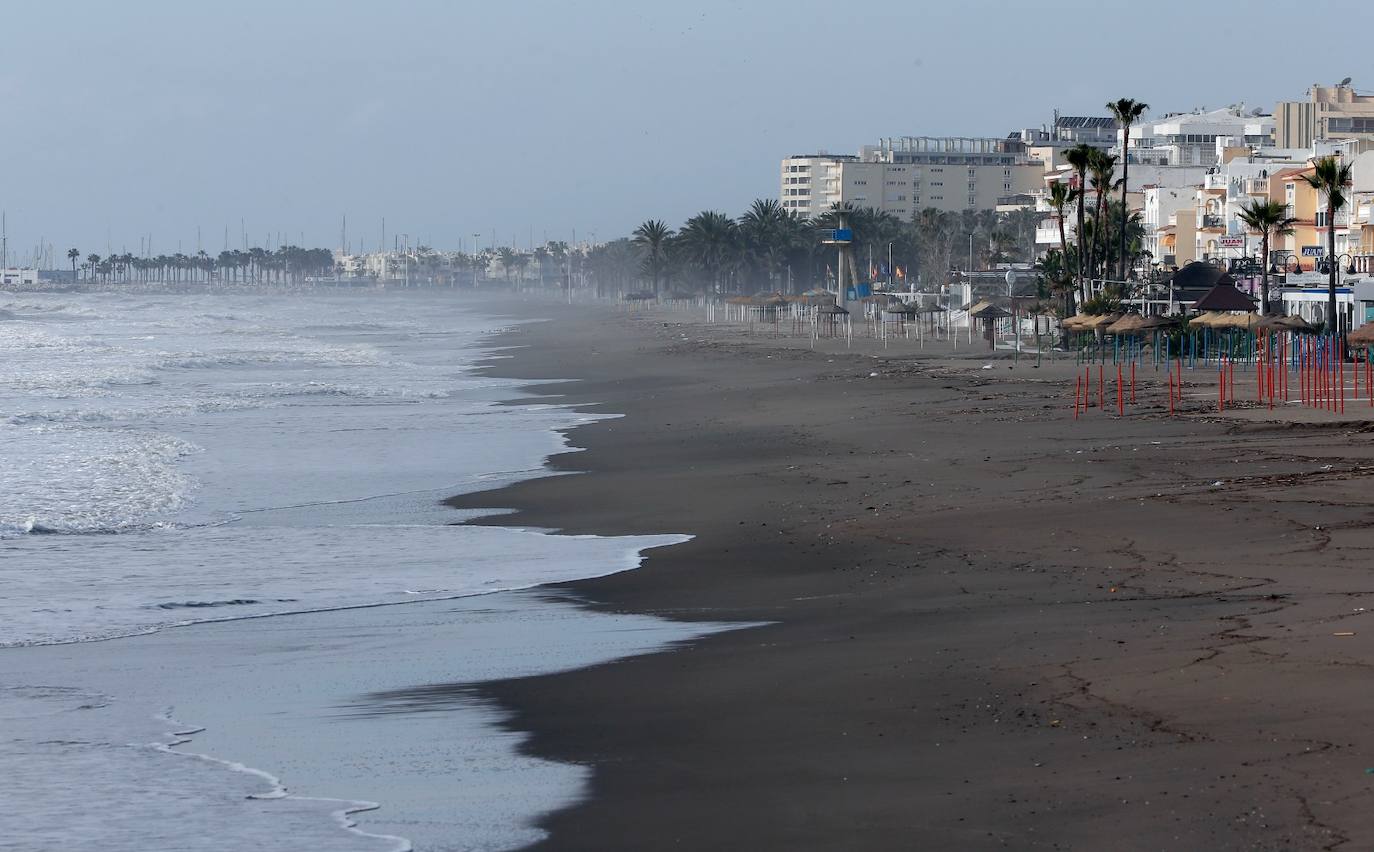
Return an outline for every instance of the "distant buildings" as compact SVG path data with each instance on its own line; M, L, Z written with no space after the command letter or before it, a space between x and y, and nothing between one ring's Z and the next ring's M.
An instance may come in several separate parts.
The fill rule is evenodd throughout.
M1226 149L1249 149L1271 145L1275 122L1273 116L1251 113L1246 115L1239 107L1203 112L1173 114L1151 121L1143 121L1131 127L1128 154L1130 164L1144 164L1178 166L1208 166L1217 164ZM1115 151L1119 152L1121 140L1119 130L1113 143Z
M1301 101L1281 101L1276 105L1274 143L1281 148L1307 148L1322 140L1333 141L1352 139L1374 140L1374 95L1356 94L1348 79L1334 86L1325 87L1315 84L1308 90L1308 99Z
M0 287L15 286L37 286L39 279L39 271L35 268L0 268Z
M1043 187L1044 164L1027 158L1024 144L1016 139L945 137L897 137L880 140L879 145L863 147L859 155L810 154L789 156L781 161L780 199L785 209L809 217L820 216L838 202L878 209L908 221L919 210L932 208L943 211L994 210L1006 197L1033 192Z
M1004 137L891 137L861 148L856 155L810 154L781 160L780 195L784 208L805 216L820 216L838 202L879 209L908 220L927 207L942 211L1034 209L1043 215L1034 236L1040 254L1060 246L1060 224L1048 203L1049 187L1062 181L1077 188L1077 177L1064 160L1065 151L1081 143L1105 150L1130 163L1125 202L1141 221L1144 264L1169 268L1197 260L1225 263L1244 257L1313 270L1325 254L1328 234L1334 234L1337 254L1359 272L1374 272L1374 94L1357 93L1348 79L1333 86L1312 85L1305 100L1279 101L1272 115L1242 106L1151 115L1133 125L1126 139L1113 117L1056 115L1052 124L1011 133ZM1315 159L1334 155L1352 164L1354 175L1347 206L1327 223L1324 199L1303 180ZM1272 239L1270 258L1259 259L1259 235L1250 233L1239 216L1245 204L1264 199L1282 202L1295 220L1292 233ZM1071 243L1075 238L1076 208L1065 209L1064 233ZM1083 199L1090 211L1096 203L1096 194L1089 188Z

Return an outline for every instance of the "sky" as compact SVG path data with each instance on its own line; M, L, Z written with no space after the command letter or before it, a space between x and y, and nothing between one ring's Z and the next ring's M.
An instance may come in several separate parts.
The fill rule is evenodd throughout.
M482 246L615 238L651 217L675 225L704 208L739 214L756 198L777 196L779 159L816 150L849 153L886 135L999 135L1049 122L1056 108L1066 114L1103 114L1106 101L1128 96L1151 104L1151 114L1238 103L1272 109L1275 100L1302 98L1308 86L1354 76L1356 88L1374 89L1374 71L1361 80L1358 35L1374 24L1374 7L1310 0L1290 19L1237 0L1124 2L1078 0L925 2L921 0L697 2L355 0L120 0L6 3L0 70L0 205L6 215L11 263L29 260L40 243L92 253L220 249L279 242L338 248L345 216L350 248L376 250L383 235L447 250ZM1331 47L1318 50L1312 35L1321 20L1333 21Z

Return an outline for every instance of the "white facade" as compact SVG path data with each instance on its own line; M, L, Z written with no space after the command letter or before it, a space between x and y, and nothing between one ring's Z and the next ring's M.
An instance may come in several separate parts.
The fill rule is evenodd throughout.
M947 138L903 137L897 140L884 140L880 146L865 146L860 156L820 154L793 156L780 161L780 202L784 209L809 218L823 215L835 202L879 209L906 221L925 208L953 212L997 209L1001 199L1038 190L1042 186L1044 163L1026 159L1022 150L1005 150L1006 140Z
M1130 127L1129 161L1133 167L1136 163L1181 166L1210 166L1220 161L1220 149L1228 147L1247 147L1253 149L1273 144L1274 118L1268 115L1247 115L1240 109L1226 108L1212 111L1170 115L1159 119L1139 122ZM1119 131L1115 151L1121 151L1121 136Z
M39 278L38 270L34 268L0 268L0 286L37 286Z
M1174 255L1172 247L1165 244L1165 237L1176 225L1176 212L1194 206L1196 192L1195 188L1150 186L1145 188L1142 215L1142 226L1144 233L1144 248L1148 250L1156 263L1164 263L1165 259Z

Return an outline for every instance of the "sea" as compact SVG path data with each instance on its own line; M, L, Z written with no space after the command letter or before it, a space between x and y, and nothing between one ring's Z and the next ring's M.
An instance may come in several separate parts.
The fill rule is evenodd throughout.
M549 764L521 754L522 735L507 728L501 711L460 688L438 701L405 699L406 691L557 671L670 647L723 626L681 624L643 616L594 615L573 601L537 591L546 584L634 569L647 549L680 543L684 534L602 537L457 522L474 518L442 505L445 498L550 474L547 457L571 450L562 430L612 413L589 413L531 396L523 382L486 376L477 365L506 354L501 335L515 321L485 313L454 292L306 294L0 293L0 773L0 849L512 849L539 840L538 816L584 795L590 769Z

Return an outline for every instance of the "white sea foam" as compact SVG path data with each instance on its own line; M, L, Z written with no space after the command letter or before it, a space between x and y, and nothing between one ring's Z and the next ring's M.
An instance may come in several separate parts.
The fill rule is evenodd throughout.
M128 636L191 623L475 595L633 568L641 549L681 541L676 535L611 538L555 536L532 530L452 526L457 515L440 504L445 496L542 474L545 456L568 448L557 430L594 418L556 405L509 406L498 403L518 393L517 382L472 376L467 370L484 352L482 338L504 324L464 312L445 294L413 297L129 297L98 295L0 299L0 456L6 464L0 511L0 645L18 646ZM215 848L229 824L242 848L389 849L398 841L343 830L321 810L346 818L349 805L248 798L259 779L227 770L237 755L214 754L223 764L178 758L141 715L83 712L90 688L79 683L21 693L0 678L0 765L9 783L30 784L59 811L26 806L21 827L50 847L72 849ZM85 816L68 821L57 815L74 805L61 790L82 792Z

